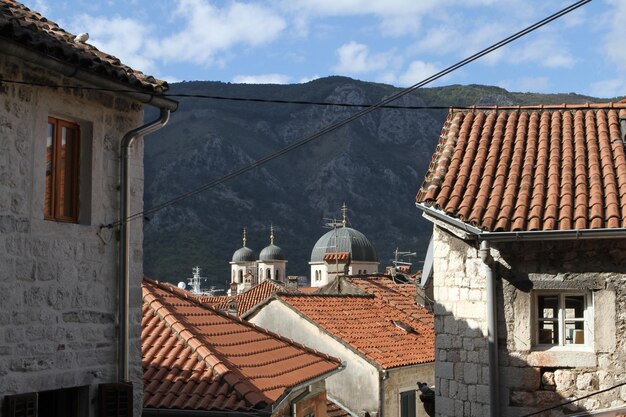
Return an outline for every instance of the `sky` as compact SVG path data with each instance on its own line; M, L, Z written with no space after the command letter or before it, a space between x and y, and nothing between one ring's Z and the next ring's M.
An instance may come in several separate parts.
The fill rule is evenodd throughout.
M414 84L478 51L575 2L568 0L212 0L20 0L75 35L88 31L90 44L121 59L127 65L170 82L205 80L238 83L267 83L280 84L301 83L325 76L338 75L402 87ZM550 93L575 93L607 98L626 95L626 0L594 0L589 4L511 44L451 74L429 86L457 84L483 84L500 86L510 91Z

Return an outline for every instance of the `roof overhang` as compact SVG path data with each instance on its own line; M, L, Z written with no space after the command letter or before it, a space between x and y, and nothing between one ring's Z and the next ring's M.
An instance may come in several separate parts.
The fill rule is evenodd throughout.
M0 53L9 55L23 60L35 65L44 67L49 70L56 72L68 78L74 78L89 85L113 92L120 91L115 93L136 101L159 108L174 111L178 108L178 102L154 93L147 92L119 83L108 78L88 71L60 60L30 49L18 43L2 37L2 42L0 42Z
M416 207L424 212L425 217L430 217L440 221L460 231L469 239L493 242L540 241L571 240L612 239L626 238L626 228L614 228L558 230L522 231L508 232L488 232L466 223L449 215L442 211L434 208L422 203L417 202Z

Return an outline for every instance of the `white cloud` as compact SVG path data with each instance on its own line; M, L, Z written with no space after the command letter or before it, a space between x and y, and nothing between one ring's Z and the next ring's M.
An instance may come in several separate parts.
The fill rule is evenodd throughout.
M575 64L576 60L567 48L566 43L557 37L550 35L545 35L542 37L528 42L521 47L511 50L508 55L511 63L535 63L548 68L570 68Z
M245 46L254 47L269 43L277 39L287 25L284 19L266 7L250 3L230 3L225 7L221 9L214 6L206 0L179 0L178 6L174 11L174 17L183 20L183 29L178 32L165 38L158 42L151 43L151 52L156 55L166 60L182 61L205 65L210 65L214 63L216 54L227 51L236 46Z
M287 84L291 81L291 77L284 74L273 73L271 74L247 75L237 75L233 77L233 83L254 84Z
M149 27L133 19L116 16L111 18L90 16L86 14L80 14L71 23L72 31L76 33L87 32L91 35L88 42L102 51L117 57L125 64L144 72L153 72L155 68L154 59L145 52L145 40L149 37L150 31Z
M623 96L626 92L626 81L623 79L617 78L615 79L609 79L596 82L591 84L590 88L591 92L589 93L593 96L598 97L610 98L619 96Z
M339 59L338 63L332 69L340 74L353 74L370 73L380 71L386 68L389 64L391 57L388 53L371 54L368 46L363 44L352 41L339 47L336 52Z
M318 74L313 74L315 75L307 76L303 77L299 79L298 83L305 83L321 78Z
M613 0L608 3L614 7L610 11L612 16L610 28L604 39L604 51L607 57L613 62L618 65L620 70L626 70L626 54L624 51L624 39L626 39L626 26L624 22L626 18L626 2Z
M415 84L435 74L439 71L438 67L435 64L418 60L411 62L408 68L396 81L399 86L407 86Z

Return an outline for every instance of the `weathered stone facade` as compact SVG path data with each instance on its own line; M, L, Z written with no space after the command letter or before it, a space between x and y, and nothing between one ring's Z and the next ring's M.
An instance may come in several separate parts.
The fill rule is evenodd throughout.
M143 110L141 105L116 96L93 91L49 88L3 82L0 87L0 242L0 403L8 395L89 385L90 400L96 399L97 384L117 381L117 285L118 241L115 230L100 227L118 219L119 149L122 136L143 123ZM79 223L75 224L44 220L47 119L50 115L79 124L81 133ZM131 273L131 367L136 415L140 414L142 393L140 351L140 283L142 275L142 228L139 221L132 224ZM55 85L78 85L77 81L4 55L0 59L0 74L6 79ZM139 140L132 155L132 212L141 211L143 190L142 144ZM90 415L95 415L95 401L90 401Z
M626 381L626 265L626 239L601 240L512 242L491 245L496 279L499 356L500 400L501 416L517 416L544 409L563 401L584 396ZM489 414L489 372L486 313L487 309L485 271L475 242L466 241L436 225L434 229L435 245L433 279L435 304L436 352L435 378L436 392L436 410L438 416L483 416ZM539 290L587 292L592 303L590 309L591 339L584 348L561 346L543 350L535 346L534 333L533 296ZM626 391L623 387L544 413L551 416L623 406L626 400Z

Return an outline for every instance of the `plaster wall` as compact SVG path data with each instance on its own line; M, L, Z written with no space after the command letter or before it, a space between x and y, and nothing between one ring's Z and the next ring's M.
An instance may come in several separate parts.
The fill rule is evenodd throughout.
M567 398L578 398L625 381L626 353L626 291L626 240L583 240L585 241L517 242L493 245L494 267L497 280L497 302L501 415L506 416L523 415L555 405ZM466 242L436 226L434 230L435 243L433 284L435 304L436 360L435 368L436 408L438 416L474 416L487 415L489 401L486 314L485 273L475 244ZM593 325L591 339L587 347L555 347L548 349L536 347L534 339L533 296L539 290L586 292L592 301L590 321ZM626 400L626 390L617 388L552 412L558 415L622 406Z
M6 395L89 385L92 399L96 397L97 384L116 381L117 241L114 230L99 228L118 219L119 143L125 133L143 123L143 107L125 99L98 92L49 88L3 83L0 87L0 228L0 391L0 403ZM80 224L44 220L43 212L45 185L47 116L53 116L78 123L81 129ZM142 226L140 221L131 223L131 367L136 415L140 414L142 393L140 351L140 283L142 275ZM0 58L0 73L4 78L56 85L63 84L73 85L77 82L3 54ZM132 212L141 211L143 190L143 142L138 140L133 151L131 171ZM96 415L92 404L91 415Z
M273 300L247 319L253 323L314 349L345 361L347 365L345 369L333 375L326 380L326 385L329 395L357 414L362 416L368 411L372 416L377 415L379 404L379 372L374 366L356 354L350 349L314 325L278 300Z
M429 415L425 412L422 401L419 398L420 392L417 386L417 382L425 382L431 387L434 383L434 363L426 364L413 366L393 369L389 371L383 385L384 395L385 400L384 405L384 415L387 417L400 417L400 393L409 390L417 390L416 397L416 417L426 417Z

